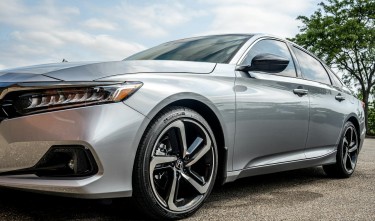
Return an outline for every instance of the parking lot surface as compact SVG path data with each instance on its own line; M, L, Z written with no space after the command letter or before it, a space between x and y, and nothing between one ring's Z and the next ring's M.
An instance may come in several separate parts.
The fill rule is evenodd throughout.
M247 178L215 188L205 205L192 217L187 220L375 220L375 139L366 139L364 146L360 154L356 171L350 179L333 179L326 177L321 167L311 168ZM0 188L0 220L140 220L145 219L141 214L136 212L130 201L126 199L118 199L111 201L88 200L65 198L30 193Z

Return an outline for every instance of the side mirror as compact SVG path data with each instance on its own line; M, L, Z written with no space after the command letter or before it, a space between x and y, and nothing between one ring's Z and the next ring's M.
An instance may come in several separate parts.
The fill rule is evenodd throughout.
M252 71L256 71L270 73L275 73L282 72L287 67L289 63L289 59L288 59L284 57L272 54L266 53L264 54L260 54L255 56L252 60L251 65L237 66L236 70L239 71L243 71L247 72Z

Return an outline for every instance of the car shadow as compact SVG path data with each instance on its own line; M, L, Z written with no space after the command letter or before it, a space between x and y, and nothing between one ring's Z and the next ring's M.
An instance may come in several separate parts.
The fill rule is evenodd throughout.
M146 219L142 213L138 212L130 199L98 200L90 200L59 197L32 193L4 188L0 188L0 220L144 220ZM250 196L256 194L266 194L271 192L287 190L289 186L305 185L314 182L327 182L328 180L320 167L310 168L246 178L241 179L223 186L216 186L204 207L220 207L225 202L229 202L234 199L248 198Z
M255 205L258 204L272 204L270 203L281 204L290 203L297 204L300 202L309 201L324 195L318 193L304 190L303 185L311 185L315 183L323 184L330 181L330 178L328 178L321 167L314 167L283 172L249 177L237 180L234 182L226 184L222 186L216 186L211 194L204 207L213 208L227 207L226 208L233 206L234 207L245 206L249 204ZM298 187L298 191L294 190L291 193L291 187ZM293 193L293 201L288 200Z

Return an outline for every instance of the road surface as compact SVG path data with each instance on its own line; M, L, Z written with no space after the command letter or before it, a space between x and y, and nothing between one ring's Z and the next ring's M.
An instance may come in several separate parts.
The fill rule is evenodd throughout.
M375 139L366 139L364 146L360 154L358 164L354 175L348 179L328 179L320 167L304 169L280 173L247 178L214 189L206 204L192 217L187 220L317 220L375 220ZM129 200L121 199L111 201L85 200L50 196L0 188L0 220L145 220L141 213L137 213Z

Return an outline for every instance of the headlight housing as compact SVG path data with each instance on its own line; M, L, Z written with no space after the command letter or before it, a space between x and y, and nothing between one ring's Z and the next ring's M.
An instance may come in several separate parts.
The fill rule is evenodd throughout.
M120 83L116 82L66 82L62 83L27 83L14 85L4 90L0 96L0 103L4 117L2 118L9 118L56 110L85 106L109 103L120 102L129 97L143 85L141 82L125 82Z

